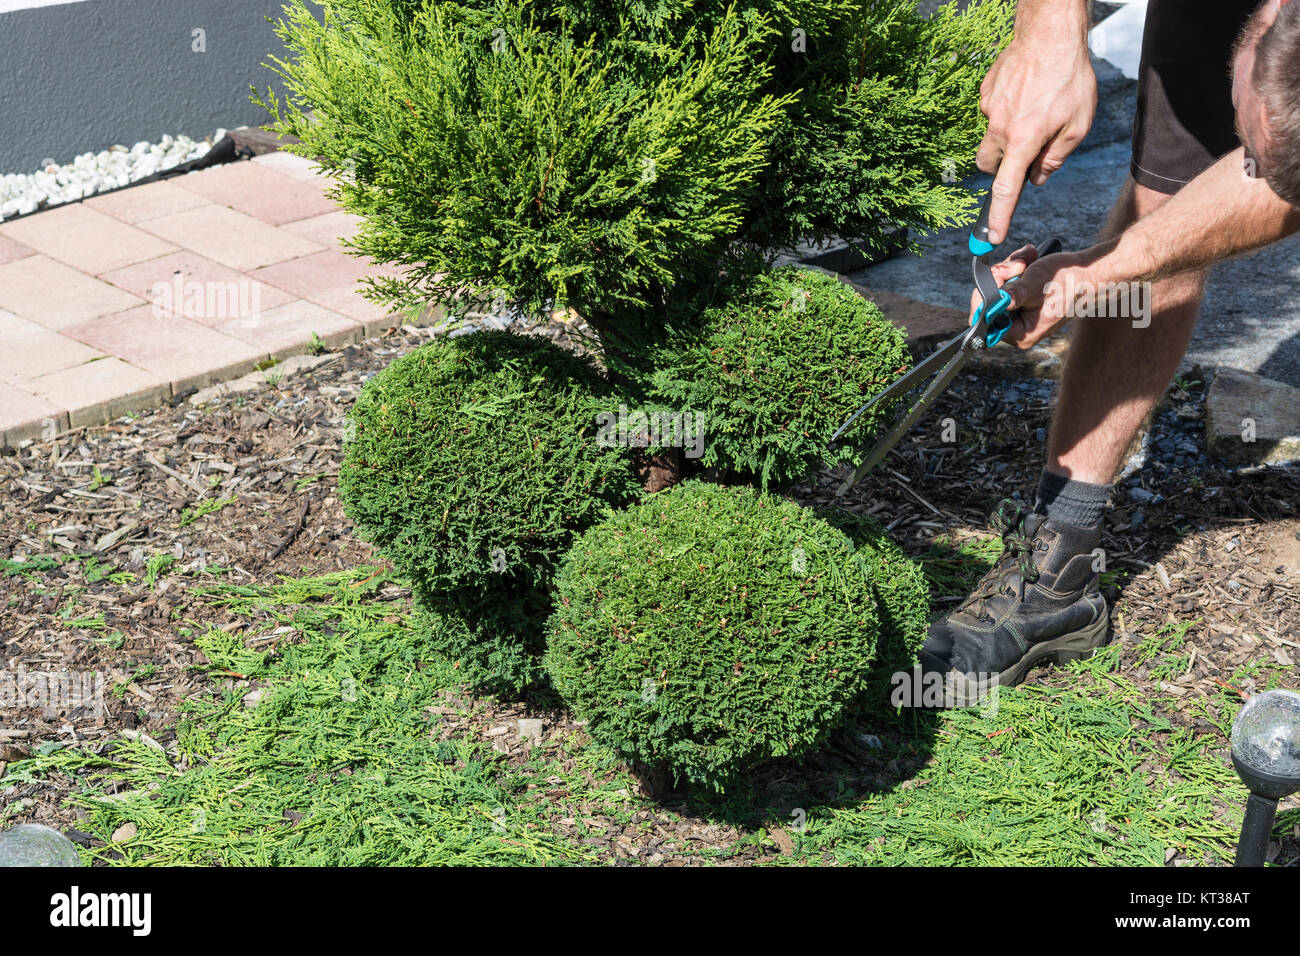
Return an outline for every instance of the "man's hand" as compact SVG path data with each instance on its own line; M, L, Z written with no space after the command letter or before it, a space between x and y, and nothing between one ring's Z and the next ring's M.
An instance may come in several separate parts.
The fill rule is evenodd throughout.
M1066 319L1068 305L1065 300L1066 290L1075 290L1076 296L1088 288L1088 261L1098 247L1083 253L1063 252L1039 258L1035 246L1027 245L1015 251L1005 260L991 267L999 286L1005 286L1012 299L1008 310L1014 312L1012 325L1003 340L1022 349L1030 349ZM971 317L982 301L977 290L971 298ZM1006 285L1013 276L1016 281Z
M1040 186L1057 170L1090 129L1097 103L1096 79L1088 56L1086 5L1080 0L1021 0L1017 14L1014 39L997 59L981 84L981 109L990 122L975 157L981 171L995 173L989 219L990 241L996 245L1004 240L1026 177Z
M1004 339L1022 350L1031 348L1077 311L1074 302L1067 302L1067 292L1073 290L1075 299L1090 288L1086 259L1087 253L1061 252L1038 259L1035 254L1028 266L1020 268L1020 278L1007 289L1012 298L1008 309L1014 311L1013 322Z

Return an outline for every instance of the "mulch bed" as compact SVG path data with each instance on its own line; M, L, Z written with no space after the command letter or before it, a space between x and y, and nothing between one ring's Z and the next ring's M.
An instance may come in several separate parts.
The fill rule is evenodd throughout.
M177 709L185 699L213 692L209 677L189 668L202 659L191 635L237 623L192 590L211 579L176 572L218 567L226 584L273 582L280 575L318 574L383 561L354 536L335 493L346 412L367 377L434 333L408 325L326 356L314 369L196 408L184 402L102 427L77 430L0 457L0 561L26 561L26 568L0 563L0 670L101 672L114 692L106 693L107 708L28 708L0 716L0 799L24 802L17 819L74 827L79 812L60 806L60 793L28 785L5 787L4 766L51 741L95 748L123 732L149 735L166 747L174 742ZM1289 669L1300 656L1300 470L1293 468L1232 469L1204 455L1204 382L1175 391L1152 425L1144 464L1119 485L1102 540L1110 569L1124 572L1110 589L1116 635L1126 646L1168 624L1199 620L1185 636L1193 661L1183 674L1154 673L1158 660L1126 667L1125 678L1189 700L1216 694L1245 663L1265 659ZM825 474L794 493L809 504L834 503L877 516L911 553L926 553L938 538L988 537L987 515L1001 497L1033 495L1054 386L1046 381L977 374L960 377L924 422L877 471L842 500L834 495L839 479ZM685 860L661 849L665 845L733 846L727 862L748 863L774 851L738 842L739 830L714 822L642 810L630 824L604 820L602 836L575 822L575 837L612 859L679 865ZM521 762L532 746L550 746L573 727L562 713L478 699L464 728ZM514 719L525 714L547 718L543 742L526 744L515 734ZM941 443L938 424L947 416L957 422L958 442ZM378 598L403 603L406 590L386 586ZM567 343L570 330L558 325L543 333ZM1052 672L1039 669L1030 680L1048 682ZM1287 845L1285 859L1297 858L1297 846ZM64 555L57 566L39 556Z

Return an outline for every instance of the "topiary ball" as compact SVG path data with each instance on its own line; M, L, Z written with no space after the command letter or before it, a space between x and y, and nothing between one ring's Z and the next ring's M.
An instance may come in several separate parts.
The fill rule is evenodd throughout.
M805 754L823 738L868 680L880 630L873 583L847 535L793 502L753 490L689 481L603 519L576 539L555 577L556 607L547 628L546 668L555 687L594 738L630 761L666 768L678 779L719 788L742 771L770 758Z
M869 707L878 707L888 701L893 684L893 675L901 671L910 671L917 662L917 654L927 635L930 618L931 594L928 581L921 566L910 558L877 521L867 516L851 513L837 507L828 507L816 513L846 534L856 547L859 560L865 563L867 575L875 592L880 619L880 637L872 680L864 693L863 703Z
M416 611L410 623L422 633L427 649L451 661L461 681L478 693L515 697L525 690L544 683L545 675L540 662L545 643L544 625L552 607L548 590L529 586L497 587L487 590L468 588L432 594L416 593Z
M338 487L345 511L363 537L373 541L418 594L496 586L544 585L572 535L594 521L606 508L632 499L639 492L626 450L597 441L597 415L607 404L608 387L590 363L544 340L500 331L487 331L455 338L440 338L397 359L365 384L351 413Z
M893 405L883 405L862 416L831 451L826 446L837 428L873 394L893 382L910 364L903 332L885 320L879 308L830 275L793 267L760 273L726 294L720 303L704 310L694 328L672 339L655 358L656 371L650 378L650 396L660 404L701 414L704 431L702 464L728 473L755 477L763 487L782 486L802 479L816 464L861 463L857 449L888 414Z

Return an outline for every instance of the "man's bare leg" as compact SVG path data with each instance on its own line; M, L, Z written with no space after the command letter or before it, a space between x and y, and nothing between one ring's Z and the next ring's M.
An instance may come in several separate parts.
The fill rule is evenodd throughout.
M1195 323L1204 281L1201 273L1152 284L1150 325L1134 329L1131 319L1112 317L1076 320L1051 431L1047 470L1041 478L1032 514L1008 500L1000 504L993 520L1006 545L1003 554L962 606L932 624L918 658L925 672L943 674L959 701L977 700L979 675L1005 686L1020 682L1031 667L1050 662L1061 663L1089 655L1109 639L1109 612L1099 588L1094 554L1101 541L1101 518L1120 459L1165 390L1185 350ZM1169 198L1136 185L1130 178L1110 214L1102 235L1117 234Z
M1205 272L1192 272L1151 284L1151 322L1144 328L1134 328L1130 319L1111 317L1075 320L1049 438L1047 465L1050 472L1094 485L1108 485L1117 473L1123 455L1168 386L1190 341L1204 288ZM1130 177L1111 211L1100 238L1112 237L1168 200L1171 196L1137 185Z

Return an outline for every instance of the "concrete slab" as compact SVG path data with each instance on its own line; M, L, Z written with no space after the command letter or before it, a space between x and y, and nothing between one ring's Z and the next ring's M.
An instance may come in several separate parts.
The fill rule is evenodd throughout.
M278 225L326 214L337 210L336 204L324 196L321 186L288 177L265 165L248 162L234 162L191 173L173 180L175 185L217 203L237 210L271 225Z
M267 357L265 350L180 317L157 314L150 305L99 318L64 329L65 334L106 354L114 356L169 383L174 393L242 374Z
M255 319L235 319L216 326L217 331L252 345L267 353L273 358L283 358L302 351L315 335L324 346L332 348L353 343L361 334L361 324L358 320L333 312L313 303L300 300L264 311Z
M102 357L102 353L67 336L0 309L0 342L4 343L0 351L0 381L13 383L75 366Z
M72 267L42 255L34 255L0 267L0 307L47 328L56 330L100 316L122 311L141 304L141 299Z
M273 264L323 251L322 245L270 225L252 216L214 203L143 222L141 228L178 246L188 249L230 268L245 272Z
M1207 443L1211 453L1238 464L1274 464L1300 460L1300 389L1265 377L1234 369L1218 369L1206 397L1206 426Z
M154 406L170 398L171 390L166 381L116 358L109 357L32 379L22 384L22 388L30 391L59 407L68 409L68 427L73 428L104 424L125 414Z
M68 413L55 403L18 387L0 382L0 446L15 447L24 439L52 436L68 428Z
M84 200L84 205L124 222L134 224L204 205L211 201L196 193L182 189L168 182L156 182L121 190L102 196L97 196Z
M253 277L331 310L364 322L374 321L389 315L388 309L363 297L360 292L365 288L359 281L367 277L395 276L396 270L368 262L337 249L332 249L264 268L251 273Z
M164 310L208 327L216 327L234 319L252 319L260 312L287 304L296 299L291 294L189 251L180 252L105 274L102 278Z
M81 203L75 203L0 225L0 234L15 240L51 258L91 275L95 275L177 251L173 245Z

